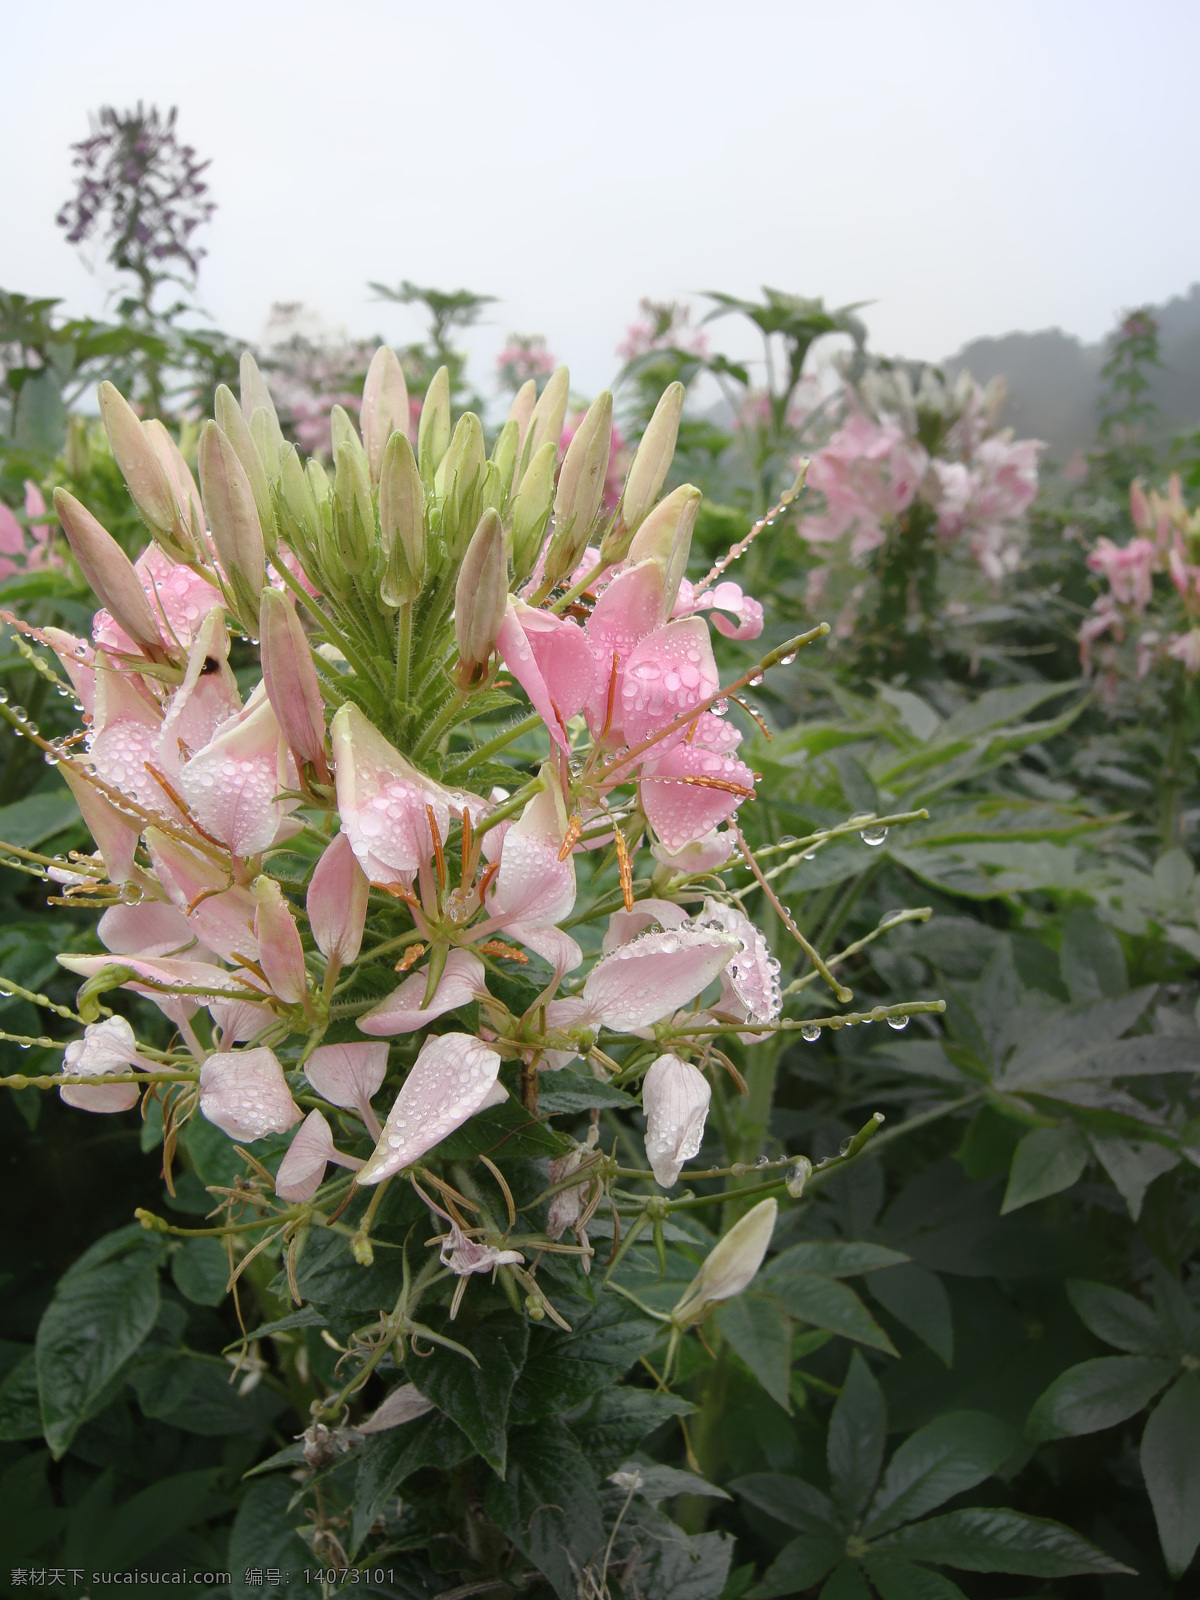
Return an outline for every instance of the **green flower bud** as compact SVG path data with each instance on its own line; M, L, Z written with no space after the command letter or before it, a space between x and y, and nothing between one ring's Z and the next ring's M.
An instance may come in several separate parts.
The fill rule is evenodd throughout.
M458 678L461 687L466 688L483 675L505 616L509 590L504 527L497 512L490 508L485 510L464 556L455 590L455 632L459 655Z
M553 442L556 448L560 445L569 396L569 370L565 365L559 367L551 377L533 409L522 453L523 468L527 469L537 451L545 442Z
M673 607L681 581L686 571L692 536L702 496L698 488L684 484L672 492L644 519L629 547L628 554L631 565L646 559L656 560L663 574L664 600L667 616Z
M374 354L364 384L360 417L363 440L369 462L372 479L378 483L382 471L384 452L391 434L398 430L407 435L410 421L408 392L403 370L395 352L384 344Z
M215 422L207 422L201 432L198 452L202 497L218 558L234 593L241 619L250 631L257 626L260 594L265 582L266 559L262 532L249 479L230 440Z
M280 523L289 543L303 554L315 555L318 549L320 514L311 483L295 447L287 444L282 454L280 479L277 491Z
M482 479L485 465L485 443L480 419L473 413L467 412L459 419L448 449L435 475L435 491L443 497L442 528L446 546L452 558L458 556L475 528L481 508Z
M387 441L382 462L379 489L379 518L385 563L381 583L382 596L387 605L398 606L415 598L423 585L425 562L425 495L415 456L406 434L397 429Z
M520 433L518 420L511 417L505 424L498 437L490 459L490 465L495 469L494 481L499 498L495 503L499 509L505 504L511 492L520 445Z
M182 513L168 474L164 468L142 422L113 384L106 381L99 385L98 396L101 415L113 455L140 514L151 532L178 546L185 534Z
M613 402L611 393L605 390L593 403L580 424L568 449L560 471L554 507L555 532L546 561L546 580L553 583L570 574L579 562L602 505L611 443Z
M337 453L337 465L334 486L334 527L339 555L347 572L358 577L366 570L376 541L376 518L365 454L360 445L357 452L349 442L342 442Z
M344 447L349 448L360 460L369 474L369 462L357 429L348 412L341 405L333 405L330 414L332 457L336 464Z
M270 469L272 459L277 459L282 453L285 441L269 390L253 356L248 352L243 352L240 362L240 398L243 414L248 424L252 424L254 413L261 408L267 412L267 425L271 460L264 456L264 464Z
M555 489L554 478L558 455L557 442L547 441L533 457L517 491L512 507L512 542L515 585L519 586L534 569L543 543L553 504Z
M518 459L522 456L523 449L537 399L536 382L530 378L521 387L514 398L507 421L516 422L518 430Z
M263 456L253 438L250 425L232 392L226 385L219 385L216 391L214 403L214 414L217 423L233 447L249 480L259 518L265 533L268 528L274 533L274 517L268 477Z
M621 521L628 530L636 530L651 510L660 492L674 455L685 394L684 385L674 381L663 393L639 445L628 473L622 497Z
M435 374L427 390L419 423L417 456L424 481L430 484L449 446L451 429L451 409L449 375L447 367L443 366Z

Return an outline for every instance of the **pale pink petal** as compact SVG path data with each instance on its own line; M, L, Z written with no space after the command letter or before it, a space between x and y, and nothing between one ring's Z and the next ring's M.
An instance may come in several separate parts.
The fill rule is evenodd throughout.
M628 943L655 925L664 930L676 929L689 920L687 911L676 903L653 898L647 898L635 902L632 911L618 910L610 916L608 929L602 943L602 954L607 955L620 946Z
M677 1182L683 1165L700 1150L712 1090L705 1076L694 1066L669 1053L657 1059L646 1074L643 1086L643 1105L646 1115L645 1149L657 1183L669 1189Z
M518 922L533 927L551 926L569 915L575 903L576 881L574 862L570 856L560 862L558 842L520 831L518 824L507 831L502 850L499 869L487 899L486 910L491 921L488 927L504 928Z
M180 910L164 902L143 901L137 904L117 904L105 911L97 927L98 936L106 949L115 954L149 957L196 952L196 934Z
M311 1200L324 1178L327 1163L337 1154L329 1124L319 1110L313 1110L299 1127L276 1173L275 1192L278 1197L292 1204Z
M358 1175L360 1185L375 1184L412 1164L490 1102L497 1088L501 1055L473 1036L452 1032L426 1040L388 1116L379 1144Z
M619 690L626 743L634 746L717 692L719 681L707 625L700 618L688 618L668 623L638 643L627 664ZM674 738L683 738L682 730Z
M300 1119L301 1112L292 1099L279 1062L270 1048L261 1048L209 1056L201 1067L199 1108L202 1114L233 1139L251 1142L272 1133L284 1132Z
M701 993L740 947L740 940L714 931L695 931L684 928L644 936L602 958L589 975L582 992L589 1017L616 1031L628 1031L660 1021Z
M316 866L308 889L306 907L311 930L317 946L328 959L344 964L355 959L360 949L368 907L369 884L355 857L348 834L338 833L326 848Z
M457 1224L452 1222L450 1233L444 1238L440 1252L441 1263L457 1276L462 1276L491 1271L497 1266L522 1263L524 1258L519 1252L502 1250L470 1239Z
M234 1044L249 1042L261 1034L266 1027L275 1023L275 1013L265 1004L241 1000L221 1000L210 1003L207 1008L220 1036L216 1049L227 1052Z
M734 839L729 830L719 831L715 829L703 837L676 850L669 850L660 841L651 844L651 853L659 862L677 872L690 874L712 871L724 865L733 853Z
M717 824L730 818L753 790L754 774L742 761L683 742L643 763L639 792L645 814L660 842L673 851L707 836Z
M368 1104L378 1092L386 1076L389 1048L386 1043L354 1042L321 1046L312 1052L304 1068L305 1076L316 1092L329 1103L346 1109L359 1109Z
M10 555L22 554L24 550L24 532L11 509L4 503L0 501L0 552ZM9 564L9 571L16 571L15 565Z
M727 638L742 640L752 639L761 635L763 627L763 606L759 601L743 594L740 585L726 580L699 598L698 607L713 607L712 623Z
M196 937L225 961L258 961L258 943L254 930L256 904L253 894L243 886L231 885L229 872L199 853L157 829L146 829L145 838L157 878L181 912Z
M647 560L617 575L602 593L584 629L595 663L594 686L585 713L593 735L599 734L607 718L615 655L617 686L612 696L611 740L619 743L623 737L623 707L620 693L625 667L638 644L665 622L661 567L655 560Z
M570 935L555 927L532 927L515 922L507 925L504 931L506 935L525 945L554 967L559 978L566 972L575 970L583 962L583 954L578 944Z
M561 725L583 708L592 693L594 674L593 657L582 629L574 622L511 599L496 644L498 652L543 719L555 741L566 749L566 737Z
M365 1420L357 1425L357 1432L368 1435L380 1433L418 1419L434 1409L433 1402L427 1400L410 1381L400 1385L391 1390L379 1407Z
M308 987L303 948L292 912L275 880L263 874L256 880L254 893L257 905L255 927L259 949L259 962L275 996L286 1004L295 1005L305 1000Z
M62 1069L65 1074L96 1075L126 1071L133 1065L146 1065L138 1055L135 1036L129 1023L119 1015L85 1027L84 1039L72 1041L65 1049ZM59 1092L62 1100L73 1107L91 1112L108 1114L130 1110L138 1101L142 1091L137 1084L109 1084L90 1087L79 1085L61 1085Z
M59 769L100 852L111 881L117 884L139 881L142 876L135 863L135 855L141 824L137 819L130 819L121 812L67 761L62 761Z
M150 959L132 956L60 954L56 959L65 968L84 977L93 977L108 968L127 968L137 976L121 986L147 993L157 1000L158 990L196 989L214 997L249 998L263 991L248 978L202 961L165 957Z
M222 597L214 587L187 567L173 563L156 544L151 544L133 566L148 597L164 644L177 645L184 651L188 651L204 619L214 607L222 607ZM106 611L98 611L94 619L93 636L98 647L129 654L138 653L132 640Z
M183 682L167 703L162 725L161 742L165 772L176 773L182 759L207 745L219 727L238 714L242 706L236 682L228 663L229 637L222 610L214 609L203 622L192 644Z
M212 740L180 769L179 788L200 825L239 857L255 856L274 842L283 819L299 802L295 800L276 802L276 794L289 785L286 758L274 712L264 694L259 700L255 694L238 720L224 724Z
M741 948L731 959L721 976L722 996L711 1009L738 1019L766 1024L778 1017L782 1009L779 961L772 956L762 932L737 908L709 898L691 925L698 928L708 928L730 934L741 942Z
M358 1021L359 1031L376 1036L388 1036L416 1031L438 1017L467 1005L485 990L485 969L478 956L463 948L454 948L449 953L445 967L429 1006L423 1004L428 978L424 970L410 974L393 993Z
M86 712L94 715L95 669L95 653L91 645L86 641L55 627L47 627L39 632L43 641L53 649L64 669L80 703Z

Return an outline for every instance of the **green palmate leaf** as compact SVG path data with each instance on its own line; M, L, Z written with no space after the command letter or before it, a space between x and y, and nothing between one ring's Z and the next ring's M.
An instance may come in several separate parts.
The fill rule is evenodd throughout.
M410 1363L410 1376L422 1393L458 1425L501 1478L505 1473L506 1437L510 1397L527 1352L530 1324L512 1313L503 1312L469 1328L455 1329L454 1338L473 1354L478 1366L457 1352L436 1344L428 1357Z
M859 1567L852 1561L842 1561L828 1578L820 1591L820 1600L871 1600L870 1591Z
M1059 955L1061 972L1073 1002L1085 1002L1123 994L1128 986L1125 958L1120 943L1114 932L1089 911L1076 908L1066 920Z
M1170 1389L1148 1419L1140 1450L1142 1470L1154 1512L1165 1563L1172 1577L1180 1577L1190 1565L1200 1539L1200 1379L1190 1370Z
M775 1401L790 1413L791 1407L789 1387L793 1330L791 1321L775 1298L761 1293L746 1292L722 1304L717 1313L718 1325L735 1352Z
M177 1287L186 1298L198 1304L212 1306L220 1304L225 1297L231 1267L222 1241L212 1238L187 1239L171 1258L172 1276Z
M827 1455L833 1498L849 1525L856 1526L869 1501L879 1475L886 1432L886 1409L882 1392L861 1353L854 1351L842 1390L832 1413L827 1440Z
M797 1273L783 1279L769 1278L771 1289L788 1314L799 1321L839 1334L890 1354L896 1353L891 1341L855 1293L844 1283L836 1279Z
M228 1564L232 1571L232 1594L235 1600L266 1600L273 1596L290 1600L319 1600L323 1588L313 1580L305 1582L304 1571L314 1569L314 1555L294 1530L296 1515L289 1509L296 1487L290 1477L282 1476L254 1483L243 1498L234 1521L228 1548ZM279 1573L279 1581L264 1583L255 1575L272 1568Z
M927 1268L914 1263L890 1268L871 1277L867 1286L871 1295L894 1317L911 1331L949 1366L953 1363L954 1342L950 1302L940 1278Z
M567 1420L599 1477L605 1476L625 1461L647 1435L672 1417L687 1416L696 1408L682 1398L645 1389L619 1386L596 1394L582 1411L572 1413Z
M1090 1151L1084 1134L1071 1122L1051 1128L1037 1128L1022 1139L1014 1155L1009 1180L1001 1208L1002 1215L1071 1187L1078 1180L1088 1162Z
M723 1600L734 1548L734 1539L728 1534L710 1533L690 1537L672 1524L668 1524L663 1536L658 1539L651 1559L638 1575L646 1583L642 1593L652 1594L659 1600Z
M350 1554L354 1555L394 1494L412 1474L434 1467L449 1472L472 1456L473 1448L467 1437L449 1418L435 1411L412 1422L365 1440L360 1453L355 1488Z
M576 1600L579 1573L603 1552L605 1533L597 1485L591 1466L569 1429L558 1419L548 1418L532 1426L516 1430L509 1441L507 1477L492 1480L483 1500L487 1513L530 1562L546 1576L561 1600Z
M732 1481L731 1487L737 1494L774 1519L813 1538L822 1538L837 1531L838 1519L835 1507L827 1495L805 1481L788 1475L775 1473L749 1474Z
M63 1276L39 1324L36 1341L36 1360L43 1432L56 1459L64 1454L73 1436L111 1380L142 1343L155 1323L159 1306L158 1267L164 1253L162 1241L134 1225L98 1240Z
M1089 1130L1088 1140L1095 1155L1124 1200L1134 1221L1139 1219L1147 1188L1158 1177L1175 1168L1182 1159L1179 1154L1154 1141L1101 1135Z
M800 1535L785 1546L759 1582L747 1592L747 1600L767 1600L771 1597L795 1595L821 1581L839 1561L844 1553L844 1541L832 1532L816 1536Z
M1005 1083L1014 1084L1074 1078L1096 1054L1112 1047L1115 1041L1139 1020L1155 995L1153 985L1120 996L1062 1009L1043 1019L1030 1036L1022 1041L1007 1064L1003 1076Z
M889 1533L872 1546L873 1557L894 1553L905 1560L942 1564L978 1572L1001 1572L1048 1578L1085 1574L1113 1574L1133 1571L1070 1529L1058 1523L1001 1508L979 1508L948 1513Z
M905 1562L868 1561L867 1570L873 1583L883 1600L966 1600L962 1590L942 1574Z
M1039 1440L1087 1434L1115 1425L1140 1411L1178 1370L1178 1363L1170 1359L1124 1356L1085 1361L1063 1373L1037 1401L1026 1424L1029 1437Z
M0 1441L15 1441L41 1437L42 1427L37 1381L36 1352L31 1349L9 1371L0 1387Z
M908 1257L898 1251L872 1243L817 1240L800 1242L774 1257L763 1277L783 1281L797 1275L815 1274L824 1277L838 1278L872 1272L906 1263Z
M1015 1441L1013 1431L997 1418L981 1412L948 1413L912 1434L895 1452L869 1510L863 1533L869 1539L923 1516L957 1494L970 1489L994 1472L1012 1451Z
M1107 1285L1079 1279L1067 1279L1066 1289L1074 1309L1091 1332L1107 1343L1134 1354L1168 1354L1172 1346L1151 1308L1128 1294Z
M531 1329L528 1356L512 1397L513 1419L527 1421L566 1410L583 1403L617 1381L639 1357L650 1349L659 1333L659 1327L640 1314L631 1304L610 1294L591 1307L584 1302L564 1299L555 1302L571 1324L570 1334L554 1328Z

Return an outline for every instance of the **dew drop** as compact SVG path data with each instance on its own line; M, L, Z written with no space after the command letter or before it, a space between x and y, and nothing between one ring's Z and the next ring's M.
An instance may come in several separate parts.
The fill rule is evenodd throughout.
M780 665L788 666L794 663L797 658L797 652L792 652L781 659Z
M903 1031L908 1025L909 1021L909 1017L905 1015L903 1016L890 1016L886 1019L889 1027L896 1031Z
M814 1042L820 1038L822 1029L816 1023L805 1023L800 1030L802 1038L807 1042Z
M871 847L881 846L888 836L888 828L884 826L874 826L860 830L860 837L864 843Z
M9 696L7 691L1 688L0 689L0 704L7 704Z
M789 848L794 846L799 842L795 836L787 835L778 840L779 848Z

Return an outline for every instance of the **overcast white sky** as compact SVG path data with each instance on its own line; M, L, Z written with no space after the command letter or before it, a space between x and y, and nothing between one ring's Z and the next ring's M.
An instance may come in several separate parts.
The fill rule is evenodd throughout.
M3 24L6 60L0 112L0 286L64 297L72 310L102 312L105 287L86 273L52 219L72 187L68 145L88 132L87 112L105 103L179 105L181 133L208 157L217 216L207 231L200 297L221 327L256 337L273 300L301 300L350 332L404 339L416 332L406 311L372 303L367 279L467 286L500 297L491 325L471 337L477 378L487 386L491 359L506 330L543 331L582 389L596 391L615 371L614 349L641 296L682 297L711 287L751 295L762 282L840 303L866 299L873 346L884 352L943 357L974 336L1056 325L1095 340L1121 307L1183 292L1200 274L1200 98L1195 91L1200 5L1190 0L610 0L499 0L329 0L71 1L10 4Z

